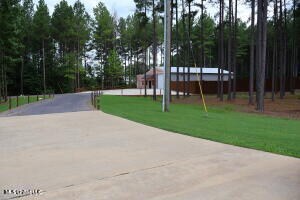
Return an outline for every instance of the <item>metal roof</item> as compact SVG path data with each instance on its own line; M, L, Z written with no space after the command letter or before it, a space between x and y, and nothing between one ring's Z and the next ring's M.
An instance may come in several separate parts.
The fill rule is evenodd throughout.
M202 73L205 74L218 74L218 68L202 68ZM190 73L193 74L200 73L201 69L200 67L190 67ZM186 74L188 71L188 67L179 67L179 73L183 73L184 70ZM171 67L171 73L177 73L177 67ZM223 70L224 75L225 74L229 74L229 73L227 70ZM162 70L164 70L164 68L162 67L158 67Z

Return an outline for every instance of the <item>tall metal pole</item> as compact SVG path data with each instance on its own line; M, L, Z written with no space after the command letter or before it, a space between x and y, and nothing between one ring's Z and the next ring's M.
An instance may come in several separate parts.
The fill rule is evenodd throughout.
M171 14L170 10L171 6L171 0L164 0L164 6L165 10L164 12L165 16L164 21L164 46L165 44L164 53L164 87L163 102L162 107L163 112L167 112L169 111L170 99L170 65L171 39Z

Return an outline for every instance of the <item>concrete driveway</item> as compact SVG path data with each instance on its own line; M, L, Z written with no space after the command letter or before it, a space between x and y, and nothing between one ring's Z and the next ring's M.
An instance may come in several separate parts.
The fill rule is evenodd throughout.
M96 199L128 199L132 200L151 199L158 199L227 200L258 200L262 199L283 200L300 200L300 159L272 154L218 143L186 136L146 126L97 111L81 111L38 115L16 116L0 118L0 199L14 199L15 195L4 195L2 191L6 189L39 189L43 191L41 195L27 196L20 198L25 199L81 199L91 200Z

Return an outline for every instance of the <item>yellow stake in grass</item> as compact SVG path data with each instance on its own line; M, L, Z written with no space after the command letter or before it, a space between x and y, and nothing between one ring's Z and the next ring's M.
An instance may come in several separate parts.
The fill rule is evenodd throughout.
M208 115L208 111L206 105L204 96L201 83L198 71L197 70L196 63L194 63L194 68L195 66L198 82L200 91L202 99L203 104L206 114L207 115Z

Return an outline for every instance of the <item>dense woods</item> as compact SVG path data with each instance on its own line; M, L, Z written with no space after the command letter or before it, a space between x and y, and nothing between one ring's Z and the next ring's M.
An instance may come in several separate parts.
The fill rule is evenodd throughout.
M79 91L85 89L127 87L135 87L137 74L143 74L150 69L163 65L163 1L157 0L134 0L136 9L134 13L125 18L109 11L105 5L101 2L93 9L93 13L87 13L84 5L79 0L70 6L67 1L63 0L55 6L53 13L50 13L45 1L41 0L35 6L32 0L0 0L0 100L6 100L8 95L39 94L51 92L62 93ZM189 86L190 82L189 74L190 68L195 65L201 67L218 67L218 97L222 102L226 93L228 101L235 98L237 80L246 79L249 83L249 104L257 103L257 110L264 111L263 103L265 92L271 92L274 101L275 94L279 93L280 98L284 98L286 92L295 93L295 81L299 74L300 4L295 0L245 0L241 1L233 0L213 0L209 1L181 0L172 0L172 29L171 60L172 66L187 66L184 96L190 96ZM244 3L251 12L251 18L242 20L238 15L239 3ZM224 89L223 70L228 70L234 73L234 79L228 83L227 91ZM207 11L208 6L218 8L218 13L212 17ZM271 91L266 91L266 80L271 80L272 86ZM154 99L156 99L156 94L154 89Z

